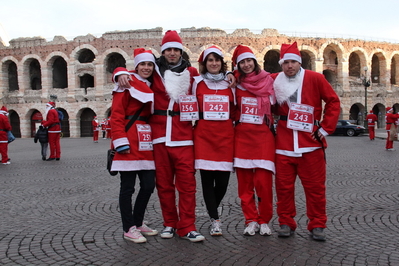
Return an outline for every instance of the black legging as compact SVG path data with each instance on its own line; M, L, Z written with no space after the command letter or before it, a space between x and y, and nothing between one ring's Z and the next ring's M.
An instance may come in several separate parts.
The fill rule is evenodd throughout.
M202 187L203 195L207 210L210 217L216 220L219 219L218 211L217 209L222 200L226 193L229 181L230 173L229 171L216 171L200 170Z
M120 185L119 204L123 227L124 232L128 232L130 227L135 226L142 226L145 210L155 187L155 170L143 170L141 171L120 171L120 177L121 181ZM135 190L135 184L137 174L140 181L140 187L139 192L134 203L134 210L132 204L132 197Z

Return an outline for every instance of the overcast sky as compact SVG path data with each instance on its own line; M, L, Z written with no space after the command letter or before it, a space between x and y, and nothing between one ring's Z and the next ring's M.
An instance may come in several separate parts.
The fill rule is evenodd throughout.
M188 0L184 1L146 0L116 0L112 1L96 0L0 0L0 35L4 41L21 37L31 37L40 36L50 40L55 36L61 35L70 40L77 36L92 34L99 37L104 33L110 31L122 31L160 27L166 30L173 29L178 31L182 28L197 27L195 28L207 27L224 30L229 33L236 29L246 28L257 34L264 28L273 28L284 34L294 34L305 37L309 36L328 37L359 38L369 40L399 42L399 0L337 0L333 1L317 0L254 0L250 1L224 0Z

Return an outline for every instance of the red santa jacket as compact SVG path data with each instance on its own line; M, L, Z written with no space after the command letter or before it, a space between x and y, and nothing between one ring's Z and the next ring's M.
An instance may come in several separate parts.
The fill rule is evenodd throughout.
M154 79L151 88L154 93L154 113L150 119L150 124L153 131L153 144L164 143L167 146L180 146L193 145L193 130L191 121L180 121L179 109L178 99L179 95L191 95L191 86L193 82L193 77L199 75L197 69L193 67L189 67L180 73L176 73L169 70L165 71L164 77L162 77L158 70L154 73L153 77ZM164 113L168 113L168 115L164 115Z
M8 140L7 131L11 131L11 129L12 129L7 116L5 114L1 113L0 114L0 143L8 143Z
M371 113L367 115L366 119L368 123L368 127L375 127L375 123L378 119L376 115Z
M313 132L319 128L324 135L332 134L336 127L340 111L340 102L339 98L331 86L322 74L308 70L301 69L299 74L300 81L297 90L297 103L305 104L314 107L314 117L315 123L320 120L320 125L313 125ZM291 156L298 156L302 153L310 152L321 147L322 145L319 141L315 140L311 137L311 133L302 131L293 130L287 127L287 121L283 119L279 119L277 127L276 142L276 153ZM275 79L274 87L278 104L275 113L281 116L288 116L289 108L288 102L291 95L295 92L295 88L287 93L287 89L283 86L279 86L279 82L287 78L284 73L276 73L271 76ZM323 147L328 147L324 137L323 138ZM322 101L326 102L323 110Z
M154 170L155 167L152 150L139 150L139 138L137 125L146 124L148 123L144 120L150 116L152 111L153 93L146 82L146 80L140 80L139 76L132 74L130 82L131 88L127 89L116 87L113 92L112 112L111 116L112 126L112 146L116 148L122 146L129 145L130 149L130 153L126 154L116 153L113 161L111 171L127 171L150 170ZM125 129L130 120L130 116L135 115L142 107L145 103L144 109L140 111L139 118L132 124L127 133Z
M99 127L97 126L99 126L98 121L97 123L94 119L92 122L93 131L99 131Z
M48 133L60 133L61 131L61 127L59 119L57 110L53 108L51 108L48 112L46 118L46 120L42 121L42 124L43 126L48 128Z
M392 123L393 125L398 118L399 120L399 114L397 114L387 113L385 117L386 123L386 130L389 131L391 127Z

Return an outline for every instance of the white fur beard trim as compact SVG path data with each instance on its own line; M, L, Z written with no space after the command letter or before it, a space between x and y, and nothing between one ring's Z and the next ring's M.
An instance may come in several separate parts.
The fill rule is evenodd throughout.
M165 86L166 91L170 98L174 100L176 102L178 102L179 96L182 95L186 95L189 89L190 85L190 73L187 69L180 73L173 72L169 70L166 70L164 74Z
M290 96L294 94L299 88L301 85L301 80L298 75L295 79L289 80L284 73L280 73L276 78L274 82L274 87L277 103L282 104L285 102L289 102L289 100Z

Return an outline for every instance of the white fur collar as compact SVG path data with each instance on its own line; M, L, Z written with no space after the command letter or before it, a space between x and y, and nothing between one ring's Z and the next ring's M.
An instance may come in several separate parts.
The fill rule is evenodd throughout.
M169 70L166 70L164 74L164 79L165 87L166 91L170 98L176 102L178 102L179 96L182 95L187 95L187 93L190 87L190 73L187 69L180 73L173 72Z
M301 68L301 70L297 76L293 79L288 78L282 71L276 78L274 82L274 87L277 103L282 104L285 102L289 102L289 100L290 96L294 94L298 89L302 87L302 84L304 76L305 70Z

